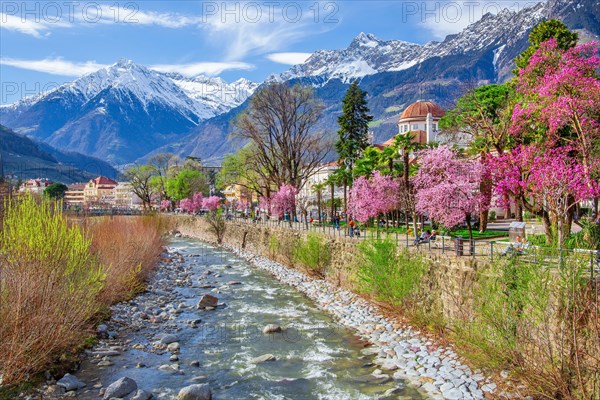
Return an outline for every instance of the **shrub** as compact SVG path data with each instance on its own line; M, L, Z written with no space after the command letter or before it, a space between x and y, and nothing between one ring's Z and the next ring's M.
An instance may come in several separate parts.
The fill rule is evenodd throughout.
M306 240L299 240L296 244L293 251L293 257L294 261L299 263L323 276L325 272L326 267L330 264L331 256L330 248L324 237L315 233L309 233Z
M497 218L496 211L494 210L490 210L489 213L488 219L492 222L496 220Z
M0 366L5 384L17 383L32 374L42 371L63 353L71 350L80 343L91 327L91 319L100 309L97 297L103 287L105 274L97 258L90 253L91 241L76 227L70 227L60 210L52 201L42 200L39 204L28 194L9 204L7 208L0 237L0 322Z
M407 308L416 302L416 296L419 290L422 278L428 269L428 263L419 255L412 255L404 247L399 253L395 242L387 236L386 239L376 239L366 240L358 245L359 255L358 275L361 290L372 295L376 298L394 305L402 304Z
M105 217L87 220L87 232L92 240L92 252L97 255L103 265L106 276L106 285L99 297L103 304L109 305L121 301L128 300L144 289L146 281L158 262L163 243L160 235L169 228L169 224L160 216L154 215L142 217Z

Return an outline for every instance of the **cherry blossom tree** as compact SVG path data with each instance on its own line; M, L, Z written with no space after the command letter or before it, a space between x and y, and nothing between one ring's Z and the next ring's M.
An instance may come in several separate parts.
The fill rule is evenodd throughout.
M349 210L352 216L359 222L365 223L370 219L398 208L399 202L399 181L390 176L383 176L379 171L375 171L369 179L365 177L360 177L355 180L349 194Z
M211 211L216 211L220 206L221 199L217 196L211 196L202 200L202 208Z
M548 244L552 244L552 237L556 231L558 245L562 246L571 229L571 220L572 210L578 202L590 200L600 195L600 189L597 181L593 180L583 164L570 154L576 154L572 147L560 147L552 149L547 149L535 144L527 146L520 146L507 153L489 160L488 165L494 185L494 192L500 205L505 205L508 198L523 199L526 208L543 217Z
M171 201L169 200L162 200L160 204L160 210L163 211L168 211L171 207Z
M596 42L590 42L562 51L555 38L542 43L539 48L531 57L527 66L519 71L516 88L523 100L514 107L510 131L521 144L530 136L538 142L547 142L548 147L570 146L577 152L586 173L592 173L591 169L598 157L597 146L600 139L600 81L596 72L600 65L600 59Z
M182 199L179 203L179 206L183 212L192 212L193 208L193 202L191 199L185 198L186 199Z
M459 158L457 154L446 146L419 151L420 167L417 173L412 179L416 192L416 210L423 215L427 215L433 220L442 224L447 227L452 227L464 222L468 225L470 239L472 239L471 215L488 206L479 190L484 171L483 165L478 160L468 160Z
M285 184L280 187L279 191L275 193L272 197L271 202L272 208L272 212L277 215L282 219L286 213L290 216L290 224L292 220L291 216L295 215L296 202L296 198L298 191L295 187L289 184Z

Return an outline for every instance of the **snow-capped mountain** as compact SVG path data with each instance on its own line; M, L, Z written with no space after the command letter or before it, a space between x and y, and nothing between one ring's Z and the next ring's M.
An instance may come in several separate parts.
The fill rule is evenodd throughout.
M260 84L248 80L243 77L231 83L228 83L220 77L207 77L203 76L187 77L177 73L166 73L165 75L170 79L179 87L191 98L210 108L215 116L216 115L226 112L232 108L237 106L244 102L255 90Z
M219 78L194 77L190 78L157 72L126 59L63 85L51 91L0 107L0 122L18 132L46 142L56 147L80 152L105 159L115 163L129 162L187 132L203 120L211 118L241 104L256 89L256 84L246 80L240 80L230 84Z
M496 63L503 65L506 60L503 56L503 49L511 47L520 40L538 23L544 18L545 5L540 3L521 13L505 9L496 15L489 13L457 34L448 36L443 42L431 42L421 45L398 40L383 41L371 34L360 33L345 50L321 50L316 52L303 63L293 67L274 79L283 80L307 77L318 77L322 83L332 79L339 79L345 83L369 75L385 72L406 70L429 59L461 54L465 54L492 49L496 51Z
M315 95L325 103L325 111L316 129L334 133L337 129L337 118L341 112L341 101L351 81L359 78L361 87L368 92L368 104L374 119L370 128L374 132L376 142L382 142L396 134L399 115L406 106L419 99L431 99L448 110L466 90L478 85L505 81L511 77L514 66L514 58L527 48L529 31L543 19L556 18L565 22L569 28L577 30L582 38L592 37L600 33L600 2L596 0L551 0L517 11L503 10L496 15L487 14L457 34L447 36L443 41L420 45L398 40L381 40L371 34L361 33L353 39L347 48L340 50L321 50L316 52L302 64L293 67L284 73L270 76L269 80L286 81L311 85L315 88ZM193 155L206 159L217 159L239 147L240 143L226 140L233 129L232 121L245 109L246 103L226 113L202 122L186 137L159 150L176 152L181 155Z

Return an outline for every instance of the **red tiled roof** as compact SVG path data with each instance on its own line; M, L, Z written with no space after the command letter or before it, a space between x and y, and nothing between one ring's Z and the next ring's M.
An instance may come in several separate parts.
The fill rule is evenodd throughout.
M100 176L92 180L96 183L96 185L117 185L119 184L115 181L109 178L102 176Z

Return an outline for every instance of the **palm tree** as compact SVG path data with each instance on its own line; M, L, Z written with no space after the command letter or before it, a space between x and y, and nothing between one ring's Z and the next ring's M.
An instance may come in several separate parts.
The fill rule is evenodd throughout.
M324 181L325 182L320 182L313 185L312 188L315 193L316 191L317 201L318 215L318 219L319 223L322 223L321 203L322 199L322 191L326 186L326 182Z
M410 131L403 135L397 135L395 141L395 147L401 151L402 159L402 182L405 192L405 199L406 221L407 229L408 227L408 218L409 212L412 216L413 222L413 229L416 234L417 230L417 226L416 224L417 218L416 211L414 205L414 195L410 181L410 153L419 150L424 146L414 140L414 136Z

